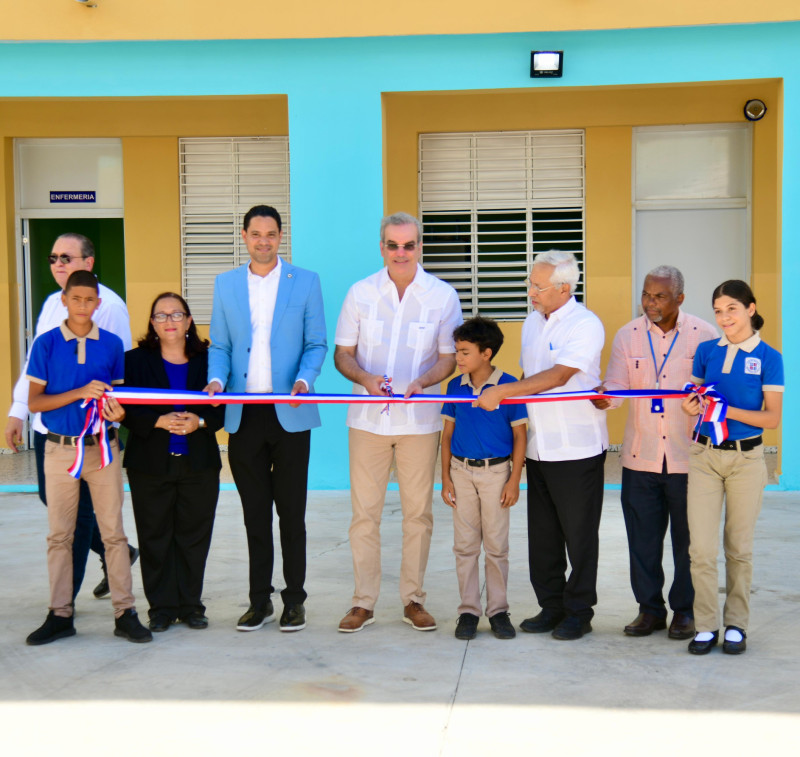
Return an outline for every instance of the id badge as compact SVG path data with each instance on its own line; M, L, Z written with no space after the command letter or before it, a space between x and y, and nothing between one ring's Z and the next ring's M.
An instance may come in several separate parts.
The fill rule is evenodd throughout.
M651 413L657 414L656 413L660 414L664 412L663 398L652 398L651 401Z

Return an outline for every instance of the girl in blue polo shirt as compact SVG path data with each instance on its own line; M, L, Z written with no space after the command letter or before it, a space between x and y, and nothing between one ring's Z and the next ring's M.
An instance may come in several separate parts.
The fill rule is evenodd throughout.
M690 536L691 573L695 591L694 610L696 633L688 648L690 654L705 655L719 642L719 627L717 563L719 525L725 501L724 546L726 562L726 598L723 614L725 628L723 651L729 654L742 654L746 649L746 630L749 619L749 601L752 576L752 550L755 525L761 506L767 475L761 434L764 428L777 428L781 418L784 377L781 354L761 340L758 331L763 325L763 318L756 312L756 300L748 284L739 280L728 280L715 289L712 300L716 321L723 333L723 338L702 343L695 353L692 379L696 384L712 385L728 401L727 420L728 438L718 445L712 444L710 423L703 423L690 450L687 505ZM688 415L698 416L702 410L702 402L696 394L685 399L681 407Z

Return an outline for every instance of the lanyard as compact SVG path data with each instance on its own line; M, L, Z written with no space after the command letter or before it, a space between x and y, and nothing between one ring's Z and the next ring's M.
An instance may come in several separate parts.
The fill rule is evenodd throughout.
M658 366L656 360L651 334L648 327L647 333L654 367L656 370L656 389L660 389L660 376L675 344L679 334L676 326L676 333L674 337L667 353L665 356L660 368Z

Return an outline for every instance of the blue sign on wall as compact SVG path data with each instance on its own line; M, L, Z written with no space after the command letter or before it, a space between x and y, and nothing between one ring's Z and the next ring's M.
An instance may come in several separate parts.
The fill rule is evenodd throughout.
M96 203L96 191L50 191L50 203Z

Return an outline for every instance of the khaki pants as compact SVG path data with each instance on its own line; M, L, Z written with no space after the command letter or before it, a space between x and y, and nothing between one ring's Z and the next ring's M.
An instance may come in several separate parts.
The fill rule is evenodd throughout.
M396 464L403 518L402 530L403 534L400 576L400 595L404 606L413 601L424 605L426 596L422 588L428 559L433 523L432 505L434 474L440 433L385 436L349 428L350 481L353 513L349 534L353 559L355 586L352 605L373 611L379 595L381 575L380 525L392 460L396 459Z
M56 616L69 617L73 614L72 600L73 582L72 544L78 506L80 482L67 473L75 458L75 448L48 441L44 451L46 491L49 528L47 557L51 594L50 608ZM85 446L85 455L81 478L87 481L90 491L98 525L104 545L111 599L115 617L120 617L125 610L134 606L128 543L122 524L123 487L118 442L114 439L110 445L113 459L111 464L100 471L100 449L97 445Z
M500 501L503 489L512 471L510 462L483 467L473 467L452 457L450 471L456 495L456 507L453 511L454 527L454 551L461 601L457 614L470 613L479 617L482 613L480 594L479 561L482 541L485 553L486 615L490 617L508 610L507 594L510 508L501 508Z
M690 538L691 575L695 591L694 612L697 632L712 632L720 629L719 617L717 560L719 545L719 530L724 498L725 509L723 542L726 568L726 598L723 615L723 625L747 629L749 618L749 602L752 577L752 554L755 525L760 511L767 478L763 444L748 452L721 450L694 443L690 448L687 507Z

